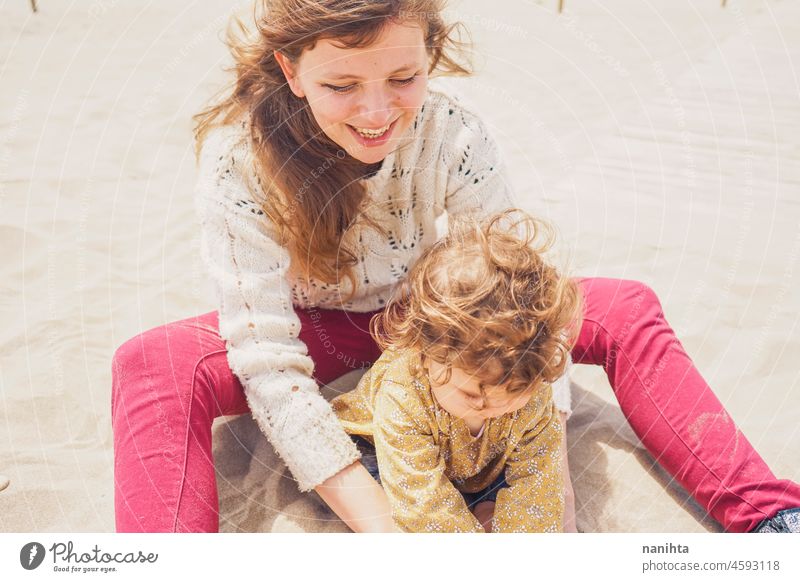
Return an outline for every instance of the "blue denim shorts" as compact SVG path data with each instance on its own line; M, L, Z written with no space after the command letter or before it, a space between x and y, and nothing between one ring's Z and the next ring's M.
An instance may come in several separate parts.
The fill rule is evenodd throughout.
M503 488L508 487L504 472L501 472L500 476L487 487L475 493L471 493L461 492L469 509L483 501L496 501L497 494ZM374 447L370 442L360 436L355 436L354 439L357 446L362 455L361 462L370 474L379 484L381 483L380 474Z

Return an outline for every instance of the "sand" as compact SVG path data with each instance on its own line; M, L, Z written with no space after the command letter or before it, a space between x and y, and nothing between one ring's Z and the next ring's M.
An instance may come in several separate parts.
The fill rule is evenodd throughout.
M503 12L493 13L481 0L463 0L450 11L468 25L476 42L478 75L459 84L492 127L504 151L522 205L556 222L561 233L560 254L577 275L615 276L646 281L658 294L684 345L739 425L779 476L800 480L800 377L796 363L800 295L795 288L800 250L800 107L800 5L788 0L727 3L665 0L567 0L565 14L555 14L556 1L502 2ZM114 531L110 417L110 359L116 346L144 329L215 309L212 289L199 259L197 222L192 200L195 173L189 119L222 84L228 56L220 40L232 3L218 0L190 3L144 3L131 1L41 2L36 16L24 0L0 0L0 243L4 258L0 266L0 473L11 482L0 494L0 530L8 532ZM578 501L578 525L584 531L683 532L719 529L653 462L625 422L601 369L578 366L573 375L575 412L568 425L571 469ZM343 531L347 529L312 495L301 496L250 417L218 420L214 433L223 531Z

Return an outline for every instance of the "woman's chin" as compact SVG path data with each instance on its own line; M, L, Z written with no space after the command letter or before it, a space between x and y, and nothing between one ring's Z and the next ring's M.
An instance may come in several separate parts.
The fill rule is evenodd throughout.
M382 161L388 155L389 151L366 151L362 148L358 147L349 151L350 156L364 164L374 164Z

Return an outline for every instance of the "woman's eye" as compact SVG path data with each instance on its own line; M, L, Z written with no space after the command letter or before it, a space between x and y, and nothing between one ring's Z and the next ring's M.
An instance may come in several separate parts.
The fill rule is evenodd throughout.
M351 91L355 86L355 84L351 84L346 86L340 86L325 84L325 87L337 93L347 93Z
M405 86L410 84L414 81L417 76L416 74L406 79L392 79L391 81L396 85L401 86Z

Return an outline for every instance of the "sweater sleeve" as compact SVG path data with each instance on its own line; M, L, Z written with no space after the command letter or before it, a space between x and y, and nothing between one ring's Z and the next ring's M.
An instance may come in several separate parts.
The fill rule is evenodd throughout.
M220 335L225 339L230 368L241 381L251 412L263 432L285 462L303 491L312 489L360 457L356 447L340 425L329 404L320 394L312 375L314 367L306 346L299 338L300 321L292 305L290 289L286 276L289 265L289 252L277 243L270 224L245 183L249 153L247 137L239 127L226 126L209 132L201 152L195 201L201 224L203 261L216 286L218 295Z

